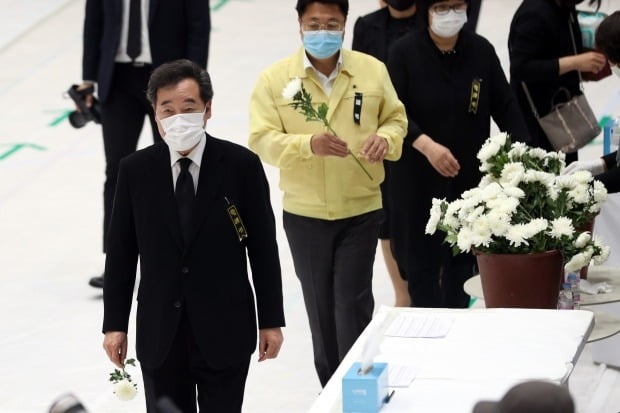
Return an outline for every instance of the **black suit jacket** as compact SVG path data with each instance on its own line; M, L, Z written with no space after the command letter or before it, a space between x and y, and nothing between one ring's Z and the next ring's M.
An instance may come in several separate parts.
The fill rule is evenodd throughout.
M274 216L271 208L268 185L259 158L244 147L208 136L201 166L197 191L195 229L190 246L183 246L174 194L169 150L165 143L159 143L128 156L121 162L108 240L105 273L103 331L127 331L136 274L136 260L140 258L140 283L137 296L137 356L143 366L154 368L159 366L168 353L183 311L187 316L202 354L211 367L224 367L237 363L255 350L257 333L254 297L248 277L246 253L250 263L260 329L284 326L280 265L276 241ZM236 206L249 236L241 243L227 211L229 203Z
M388 52L390 45L390 40L394 41L396 39L388 39L389 24L392 19L389 12L388 8L385 7L364 16L359 17L355 24L352 45L352 49L358 51L369 54L385 63L388 57ZM407 18L407 22L412 23L409 28L402 27L400 32L394 34L396 38L413 30L413 24L415 17Z
M601 181L605 186L609 194L610 193L615 193L620 192L620 167L618 167L616 159L617 151L611 153L604 156L603 159L606 165L607 171L594 177Z
M209 48L210 26L209 0L150 0L148 22L151 53L154 67L166 62L182 58L190 59L202 67L206 67ZM98 98L105 102L112 82L114 67L114 60L119 46L122 23L122 0L87 0L86 5L83 38L83 79L98 82Z

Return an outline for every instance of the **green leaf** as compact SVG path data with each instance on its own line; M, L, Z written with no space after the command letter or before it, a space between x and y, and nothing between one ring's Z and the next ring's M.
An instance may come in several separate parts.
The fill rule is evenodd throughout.
M324 121L326 121L327 115L327 113L329 109L328 105L325 103L321 103L318 108L318 118Z

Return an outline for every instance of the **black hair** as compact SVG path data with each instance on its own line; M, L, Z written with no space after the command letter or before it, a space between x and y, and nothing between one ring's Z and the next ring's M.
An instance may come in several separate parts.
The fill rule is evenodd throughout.
M422 21L424 23L424 27L428 27L429 23L428 14L429 10L433 4L446 0L415 0L416 8L416 13ZM464 1L469 5L470 1L466 0ZM469 8L467 12L469 15Z
M210 101L213 96L213 91L210 77L207 71L188 59L180 59L163 64L154 70L150 77L147 88L147 98L152 104L156 103L158 89L174 86L186 79L193 79L199 84L200 96L205 103Z
M345 18L347 17L349 8L349 4L348 0L298 0L297 2L296 9L299 17L301 17L305 12L308 6L313 3L334 4L338 6L343 14Z
M620 10L619 10L606 17L600 24L596 32L595 41L596 46L600 51L606 55L607 59L616 64L620 64Z

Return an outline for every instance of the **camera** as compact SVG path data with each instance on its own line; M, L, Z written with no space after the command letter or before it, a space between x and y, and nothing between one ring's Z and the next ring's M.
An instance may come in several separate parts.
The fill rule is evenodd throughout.
M68 95L74 102L79 109L70 113L68 117L70 124L75 128L80 128L86 125L89 121L93 121L99 125L101 122L101 113L99 101L93 96L92 99L92 104L89 108L86 103L86 97L94 93L94 86L79 90L77 85L72 85L67 92Z
M87 413L87 411L83 405L74 395L70 393L66 393L56 398L49 410L49 413Z

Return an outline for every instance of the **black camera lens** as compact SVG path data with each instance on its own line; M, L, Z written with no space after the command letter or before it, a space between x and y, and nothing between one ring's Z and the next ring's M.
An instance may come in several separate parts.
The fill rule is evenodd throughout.
M67 393L60 396L54 401L49 410L49 413L88 413L86 409L78 399L71 393Z

